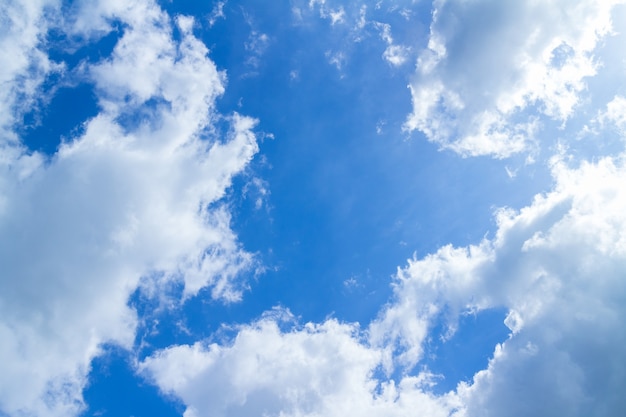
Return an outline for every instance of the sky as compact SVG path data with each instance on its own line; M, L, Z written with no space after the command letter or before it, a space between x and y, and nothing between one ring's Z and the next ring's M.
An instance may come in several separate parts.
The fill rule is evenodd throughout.
M335 0L216 1L168 0L4 0L0 10L0 417L239 417L430 416L434 417L619 416L626 407L626 325L626 37L626 6L619 0L498 1L494 0L388 0L343 2Z

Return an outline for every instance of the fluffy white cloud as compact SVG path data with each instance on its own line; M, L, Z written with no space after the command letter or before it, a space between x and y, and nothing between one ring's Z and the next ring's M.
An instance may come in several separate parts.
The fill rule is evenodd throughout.
M225 138L212 126L220 116L215 112L214 101L224 90L224 77L207 56L207 49L192 33L193 20L179 16L174 26L167 14L151 1L84 3L67 31L93 38L106 31L112 21L121 21L125 28L111 56L97 64L83 67L95 86L102 112L84 123L84 132L62 145L51 158L29 152L16 140L0 149L0 333L0 412L13 416L71 416L82 409L82 392L92 357L98 354L102 342L114 342L130 348L134 341L137 317L126 302L143 277L152 282L180 282L184 287L184 296L193 296L202 288L210 285L213 297L228 301L239 299L242 288L238 273L254 264L252 255L242 250L229 226L228 208L218 203L235 174L240 173L258 149L252 129L256 121L237 115L227 117L232 129ZM14 39L24 34L24 40L16 44L25 58L43 53L38 50L46 26L38 26L46 3L9 4ZM22 64L2 74L11 91L23 91L22 76L30 77L30 64ZM12 106L13 96L4 96L3 105ZM174 29L180 33L179 41L172 36ZM48 62L45 56L34 63Z
M405 123L405 130L421 130L431 141L464 155L490 155L500 158L529 149L532 145L541 119L565 123L581 100L581 93L586 87L586 78L594 76L601 62L593 55L600 41L612 32L611 12L618 1L568 1L507 3L492 1L462 2L464 1L435 1L428 45L422 52L417 62L417 72L410 86L414 110Z
M460 313L496 307L510 310L505 322L511 331L509 339L498 345L488 368L475 375L473 384L460 384L458 392L467 416L528 415L548 416L557 413L570 416L618 415L626 404L620 392L626 380L626 362L621 348L626 341L622 320L626 312L626 283L623 278L626 265L626 161L620 157L603 159L595 163L583 162L579 168L568 168L562 160L555 160L553 170L556 184L552 192L537 196L531 205L519 211L501 210L497 217L498 231L493 239L486 239L477 245L460 248L448 246L422 259L415 259L399 271L395 285L396 300L371 327L372 343L385 349L400 348L400 354L395 357L396 364L410 367L420 361L423 344L436 320L444 319L453 333Z
M380 351L368 347L360 342L358 327L329 320L320 324L307 324L301 328L284 332L279 329L287 312L281 311L278 319L275 312L250 325L241 327L231 345L197 343L191 346L175 346L157 353L140 364L140 370L156 382L164 392L182 399L187 406L184 417L209 416L344 416L350 414L362 416L404 416L409 412L428 416L447 416L456 406L454 394L438 398L424 391L429 384L428 374L405 378L397 385L390 381L381 384L372 376L381 360Z

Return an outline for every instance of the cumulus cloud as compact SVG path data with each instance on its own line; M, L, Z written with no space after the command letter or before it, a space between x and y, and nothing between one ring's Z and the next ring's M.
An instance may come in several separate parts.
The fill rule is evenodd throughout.
M441 1L434 3L428 46L421 53L417 62L417 71L410 85L414 110L405 123L405 130L420 130L428 139L463 155L489 155L502 158L518 152L527 151L532 146L540 118L564 124L581 101L581 93L586 89L586 79L595 75L600 62L593 54L601 40L612 32L611 12L617 1L568 1L521 3Z
M153 1L137 2L86 2L83 9L76 9L72 28L61 27L68 32L92 38L104 33L112 22L122 22L124 30L111 56L96 64L85 64L85 72L95 87L101 112L83 124L83 133L61 144L57 152L50 157L30 152L16 140L0 149L0 263L3 269L0 283L0 412L15 416L67 416L77 414L83 407L81 395L92 358L99 353L101 344L109 341L130 348L134 341L137 316L127 304L129 295L137 288L142 278L180 283L185 298L192 296L205 287L210 287L214 299L237 301L245 284L238 279L242 270L252 267L255 259L241 248L230 228L228 208L219 202L232 178L244 168L259 148L252 130L256 121L236 114L225 118L232 128L224 136L212 126L221 117L214 109L214 101L224 90L224 76L207 56L207 49L192 33L193 19L179 16L174 23ZM38 24L48 3L27 2L20 6L9 3L12 30L2 44L15 40L25 62L39 54L46 27ZM19 65L1 75L11 91L24 91L21 74L31 75L32 62ZM4 96L3 105L12 106L13 95ZM37 65L48 60L44 57L33 61ZM181 34L176 41L172 31Z
M235 339L228 345L200 342L193 345L177 346L160 351L139 365L140 371L156 382L165 393L180 398L187 406L184 417L210 416L344 416L348 414L363 416L402 416L409 412L432 416L447 416L456 407L454 394L438 398L422 390L430 383L428 375L404 378L397 386L392 380L381 384L372 376L381 360L380 352L361 343L357 326L330 319L320 324L309 324L285 332L279 328L285 325L285 318L291 320L287 311L276 310L253 324L241 327Z
M536 196L532 204L519 211L500 210L497 215L498 230L495 237L467 247L458 248L447 246L424 258L411 260L408 266L399 270L395 284L396 299L371 326L372 343L385 349L395 349L394 364L410 368L421 360L423 343L438 319L447 323L450 333L454 332L459 315L465 312L504 307L510 311L504 322L511 330L509 339L498 345L487 369L476 374L472 384L461 383L458 391L468 416L529 415L549 416L558 412L571 416L619 414L626 404L619 392L626 379L626 364L621 347L626 340L620 318L625 315L626 285L622 277L626 264L626 196L623 185L626 180L626 165L623 157L602 159L596 163L583 162L579 168L571 168L562 160L555 159L553 167L555 185L552 192Z

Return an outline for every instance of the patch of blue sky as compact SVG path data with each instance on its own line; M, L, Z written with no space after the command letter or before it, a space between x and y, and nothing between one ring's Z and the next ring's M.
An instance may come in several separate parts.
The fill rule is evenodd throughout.
M535 187L520 187L521 182L531 183L532 178L507 178L506 163L486 158L462 159L448 151L440 151L417 134L410 137L400 131L410 107L406 71L394 70L382 58L384 41L356 42L343 27L332 28L325 19L313 19L299 25L288 3L276 2L269 8L252 3L227 3L224 17L209 28L205 19L208 8L193 11L193 3L166 3L171 13L191 13L198 16L198 29L219 69L227 69L227 90L217 103L221 112L237 111L259 119L258 131L266 133L259 155L243 177L237 178L229 195L234 212L233 227L246 250L258 253L267 271L252 281L243 303L224 306L199 295L182 307L194 335L207 335L205 327L215 329L221 323L250 321L275 305L285 306L304 321L320 321L330 316L367 325L391 295L389 284L396 267L417 252L420 257L448 243L465 246L494 231L493 210L501 206L520 207L536 192ZM270 194L262 208L242 191L253 178L263 178ZM253 65L248 58L255 52L246 47L254 33L268 33L268 44ZM348 49L342 69L328 62L328 48L334 47L339 35ZM394 13L396 21L412 27L401 14ZM378 28L369 29L369 37L379 37Z
M96 116L98 112L97 103L92 85L84 83L70 87L60 88L53 94L48 105L42 108L36 108L25 115L22 138L22 143L31 150L38 151L51 156L56 152L62 141L70 141L81 133L83 123L90 118ZM69 113L67 109L73 109Z
M103 354L93 360L89 377L89 384L83 392L84 400L87 406L81 417L103 417L124 416L147 417L157 415L165 417L171 417L180 416L184 410L185 406L173 398L163 396L156 387L148 383L141 377L137 375L133 363L135 357L127 351L115 346L103 346Z
M327 299L323 291L343 293L343 281L359 276L376 275L377 286L386 287L395 267L415 251L426 253L445 243L464 244L482 236L492 228L491 208L502 205L519 206L533 192L510 194L505 191L512 183L506 178L503 164L485 159L477 161L463 160L448 152L441 152L418 137L409 139L400 129L409 110L410 99L403 74L392 72L380 56L382 43L374 55L370 43L355 44L342 73L326 61L325 52L333 37L323 39L325 31L295 27L296 34L271 35L272 43L260 61L264 71L253 77L243 77L249 68L224 63L234 52L223 58L217 43L210 54L221 67L229 68L229 83L225 96L218 102L224 108L233 108L260 119L259 129L273 135L274 139L264 141L261 151L262 163L252 164L260 177L267 181L271 194L268 218L247 212L234 217L235 227L245 246L252 250L270 248L272 255L292 265L275 265L287 285L313 285L323 292L315 296L309 291L285 291L289 294L304 294L313 299ZM231 27L239 27L232 19L243 19L236 10L228 17ZM258 224L246 230L253 218L272 223L262 227ZM246 39L245 35L215 37L219 39ZM283 10L281 21L290 21L289 10ZM465 185L471 171L475 174L476 182ZM311 42L311 32L322 34ZM297 77L290 79L290 71L297 71ZM249 11L262 26L262 19ZM463 201L457 197L462 190L465 194ZM307 31L307 36L297 36L300 31ZM476 227L471 232L461 226ZM289 60L295 69L289 71Z
M122 33L122 28L114 25L114 29L100 38L86 44L84 39L76 39L56 27L48 32L46 39L47 52L51 61L65 64L61 72L52 73L40 88L39 101L24 115L23 122L18 128L22 142L30 151L38 151L50 156L54 154L63 140L70 141L81 134L81 130L84 123L98 114L99 108L93 85L80 66L89 63L95 63L109 56Z
M455 390L460 382L471 383L474 376L478 371L486 369L497 344L504 343L512 331L503 324L507 311L501 308L494 308L475 312L469 312L460 316L454 333L449 334L449 330L442 320L430 332L430 337L425 345L423 365L435 375L434 380L433 392L440 394Z

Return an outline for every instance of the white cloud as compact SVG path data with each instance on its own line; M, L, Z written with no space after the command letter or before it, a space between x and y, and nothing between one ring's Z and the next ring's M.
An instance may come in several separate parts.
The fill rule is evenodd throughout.
M342 6L332 8L326 0L310 0L309 5L309 10L315 12L319 8L319 17L330 21L331 27L339 23L345 24L343 28L336 28L336 43L343 44L342 52L343 56L351 51L353 43L360 43L377 33L386 45L381 57L393 67L398 67L408 62L411 56L411 48L394 42L390 24L368 19L368 6L364 4L354 4L346 9ZM302 9L297 8L297 19L301 24L303 20ZM342 69L337 60L329 61L340 70ZM343 61L348 57L344 56Z
M238 277L241 270L253 266L252 255L242 250L229 226L230 218L226 207L218 204L233 176L240 172L257 151L253 120L236 114L228 118L232 128L227 137L218 137L211 124L219 117L214 108L214 101L224 90L224 77L207 56L207 48L191 34L192 19L179 16L175 30L169 18L154 2L88 2L77 14L72 31L95 37L111 22L119 19L127 25L110 58L86 68L95 86L102 112L84 124L84 133L61 145L57 153L48 159L36 153L29 154L20 144L0 148L0 262L3 266L0 291L0 412L10 415L66 416L78 414L82 407L82 393L91 360L99 351L101 343L112 342L129 348L134 342L137 317L126 302L144 276L183 283L185 296L193 296L201 288L209 286L215 298L233 302L241 296L242 284ZM28 21L27 32L35 30L43 3L38 11L15 8L16 20ZM42 32L18 44L26 57L37 53ZM14 77L4 76L19 89L19 72L29 71L26 64L14 69ZM181 31L180 41L173 41L172 30ZM2 96L4 105L13 98ZM86 16L93 18L93 28Z
M391 27L389 24L377 22L373 22L375 27L380 31L380 35L387 45L387 47L383 53L383 58L392 65L397 67L403 64L408 60L409 48L399 45L394 44L394 41L391 32Z
M240 329L231 345L210 344L199 342L190 346L176 346L160 351L139 365L141 372L156 382L163 392L180 398L187 406L184 417L210 416L343 416L348 415L371 416L402 416L410 413L433 416L447 416L456 406L453 394L438 398L424 391L429 384L428 374L405 378L398 384L389 381L379 385L373 374L381 359L379 351L371 349L359 342L359 328L352 325L330 320L320 324L307 324L299 329L280 331L280 325L285 325L284 317L277 318L276 312ZM282 316L289 313L278 311Z
M260 64L260 58L265 52L270 42L268 35L264 33L260 33L255 30L252 30L249 37L248 41L244 45L246 50L251 54L247 60L247 63L251 66L257 68Z
M226 6L226 1L218 1L214 6L210 15L208 19L209 26L213 26L219 19L225 19L224 8L225 4Z
M264 180L258 177L254 177L244 186L242 190L242 194L247 198L254 200L255 209L259 210L263 208L263 207L268 208L268 200L271 193L270 191L269 184Z
M400 45L389 45L385 50L383 54L383 58L387 61L394 66L398 66L402 65L407 62L408 58L408 49Z
M325 19L329 19L333 26L338 23L345 23L345 12L344 7L340 5L340 6L336 8L332 8L328 7L325 0L309 0L309 8L313 10L315 7L319 7L319 14L321 18Z
M471 2L449 1L435 2L428 46L422 52L417 62L417 72L410 86L413 100L413 111L405 123L405 130L421 130L430 140L464 155L490 155L500 158L529 149L532 145L539 117L565 124L581 101L581 94L586 88L586 79L595 75L599 64L594 54L600 40L612 32L611 19L612 6L618 1L583 1L565 1L530 3Z
M336 67L339 72L342 72L346 64L347 59L346 54L342 51L338 51L334 52L330 51L326 51L325 55L329 63L330 64ZM343 78L343 73L342 76Z
M344 23L345 11L342 6L336 10L333 10L329 11L329 16L331 21L331 25L335 25L337 23Z
M606 110L599 112L597 119L601 126L612 125L620 132L623 137L626 133L626 99L622 96L616 95L608 104L607 102Z
M585 162L578 168L568 168L562 160L554 160L553 171L556 183L553 192L537 196L531 205L519 211L501 210L497 216L498 230L494 239L485 239L480 244L459 248L447 246L422 259L415 259L399 271L395 286L396 299L371 326L370 332L373 345L389 350L400 346L400 352L394 359L396 365L411 367L421 359L423 343L429 335L436 320L444 320L452 333L462 312L504 307L510 311L504 323L511 329L510 338L497 347L488 368L475 375L473 384L461 384L458 391L467 416L528 415L618 415L626 404L620 392L626 377L626 368L621 347L626 341L621 318L625 316L626 284L622 277L626 266L626 189L626 162L621 158L606 158L594 163Z

